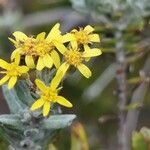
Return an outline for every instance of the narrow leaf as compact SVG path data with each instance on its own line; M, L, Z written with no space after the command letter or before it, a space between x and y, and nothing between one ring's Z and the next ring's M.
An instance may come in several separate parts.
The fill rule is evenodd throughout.
M76 117L73 113L72 115L52 115L48 118L43 120L41 123L42 126L47 129L59 129L64 128L69 126Z
M9 107L11 113L17 113L21 111L26 108L26 105L21 102L18 97L15 89L9 90L7 86L8 85L3 85L2 87L3 93Z
M31 106L31 104L35 101L33 97L31 95L30 90L25 81L18 81L15 87L16 93L19 99L20 100L24 103L29 106Z
M6 125L4 126L10 125L8 126L16 129L22 129L23 125L20 120L20 117L18 115L14 115L10 114L11 115L7 114L3 114L5 115L0 115L0 124L2 125Z

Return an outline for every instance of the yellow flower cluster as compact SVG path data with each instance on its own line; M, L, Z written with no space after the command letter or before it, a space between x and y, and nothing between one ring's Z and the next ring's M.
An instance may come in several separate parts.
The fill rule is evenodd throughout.
M9 89L13 88L17 81L17 77L21 76L22 74L26 74L29 70L29 68L25 66L19 66L19 60L17 56L15 60L16 61L9 63L8 63L5 61L1 59L0 60L0 67L4 69L3 71L0 71L1 74L6 74L0 81L0 85L1 85L8 81L9 79L8 86Z
M63 97L58 95L59 87L58 89L59 84L69 68L74 67L78 69L86 78L90 77L92 73L88 67L84 65L84 62L88 60L92 57L98 56L102 53L100 49L96 48L89 47L95 42L100 42L99 34L93 34L94 28L89 25L84 28L80 28L79 30L74 29L69 33L62 35L60 31L60 25L58 22L51 30L47 36L45 32L40 33L36 36L28 36L21 32L17 31L13 33L14 38L8 38L14 44L15 48L11 55L11 63L8 63L1 59L0 60L0 67L5 70L0 71L1 74L6 74L0 81L0 85L5 84L9 79L8 86L9 89L13 88L17 81L17 78L23 75L28 73L32 69L36 69L40 71L46 67L50 69L54 66L57 70L56 74L49 86L45 85L41 80L37 79L36 78L35 83L39 91L40 98L31 106L31 110L33 111L43 106L43 116L47 116L49 114L50 110L52 104L57 102L61 105L68 107L72 107L71 103ZM64 60L61 65L60 55L63 55ZM26 65L20 66L21 63Z

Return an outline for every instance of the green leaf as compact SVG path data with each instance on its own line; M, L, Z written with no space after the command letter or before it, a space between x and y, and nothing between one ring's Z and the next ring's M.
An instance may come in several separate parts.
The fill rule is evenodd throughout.
M19 99L20 100L24 103L29 106L31 106L31 104L35 101L33 97L31 95L30 90L25 81L18 81L15 87L16 93Z
M141 133L135 132L134 134L133 132L132 140L132 144L133 150L148 150L148 146L144 138L144 137Z
M142 81L141 77L133 77L135 78L128 79L128 83L130 84L134 84L138 83Z
M127 107L126 105L126 110L132 110L137 109L143 106L142 104L138 103L133 103L129 104Z
M7 114L3 114L5 115L0 115L0 123L3 127L3 124L5 126L9 126L10 128L21 129L22 129L23 125L20 120L20 117L18 115L14 115L10 114L11 115Z
M86 133L84 128L82 124L78 122L77 122L73 124L71 128L71 150L78 150L76 149L81 150L89 150L89 146Z
M23 103L22 103L18 97L15 89L9 90L7 86L8 85L3 85L2 87L3 93L9 107L11 113L16 113L20 112L26 108L28 107Z
M69 115L51 115L49 118L45 119L41 122L41 126L43 126L43 128L50 129L59 129L64 128L70 125L72 122L76 117L73 113L71 116L71 114Z

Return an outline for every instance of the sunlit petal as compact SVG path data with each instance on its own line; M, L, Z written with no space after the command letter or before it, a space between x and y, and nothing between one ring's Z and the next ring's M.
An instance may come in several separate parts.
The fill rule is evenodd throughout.
M53 60L53 62L56 68L58 68L60 65L60 58L58 53L54 50L51 52L51 56Z
M74 41L75 39L74 35L69 33L68 33L62 36L62 43L65 43L70 41Z
M9 65L10 64L5 61L1 59L0 60L0 67L6 69L8 69Z
M43 60L42 56L41 58L40 56L37 63L36 69L40 71L45 67Z
M47 90L47 87L41 80L37 79L36 78L35 82L37 86L40 90L44 92L45 91Z
M16 53L15 57L15 61L14 61L16 65L19 65L20 61L20 54L18 53Z
M71 41L70 44L71 42L71 46L73 50L77 50L78 46L77 41Z
M0 81L0 85L5 84L3 83L7 82L10 77L7 75L3 77Z
M64 76L60 73L62 72L58 73L57 73L53 79L50 84L50 86L52 89L56 89L60 83L63 77Z
M17 43L14 39L10 38L8 38L15 46Z
M12 60L16 58L17 57L15 56L19 54L20 56L20 48L19 48L17 49L16 49L12 52L11 57L11 61L14 61Z
M60 28L60 24L58 23L56 24L55 25L51 30L48 35L46 39L51 41L52 39L56 39L60 34L61 33L59 29Z
M55 46L62 55L63 53L64 55L65 51L67 51L67 48L61 43L55 41L54 44Z
M16 83L17 81L17 76L12 76L14 77L10 77L8 84L8 89L12 89Z
M58 69L56 75L60 76L60 78L63 78L70 65L69 64L65 62L65 63L62 64Z
M19 65L18 70L21 74L26 73L30 70L29 69L27 66L20 66Z
M13 34L17 41L23 41L28 38L23 32L17 31L13 33Z
M93 57L98 56L102 54L102 51L101 50L97 48L94 48L88 51L83 52L82 57Z
M46 33L45 32L41 32L43 33L38 34L36 38L37 39L39 40L43 40L45 37Z
M51 55L46 54L43 59L43 62L46 67L51 68L53 64L53 61L51 57L49 56Z
M90 45L84 44L84 51L86 52L87 51L91 51L91 48L88 46Z
M92 74L89 68L83 64L81 64L77 66L78 70L87 78L91 77Z
M48 113L49 115L51 105L50 102L46 101L44 104L43 111L43 115L44 117L48 116Z
M57 100L57 104L58 103L61 105L71 108L73 106L68 100L61 96L57 96L56 100L57 98L56 102Z
M90 35L89 36L89 40L92 42L100 42L100 38L98 34L92 34Z
M70 33L78 32L78 30L74 29L70 31L72 32Z
M31 109L33 111L37 109L38 109L44 105L45 101L41 98L42 99L39 99L35 102L32 104Z
M90 33L94 31L94 28L92 26L88 25L84 28L84 32L85 31L88 33Z
M32 56L28 55L26 55L25 58L26 65L30 68L34 68L35 66L35 64Z

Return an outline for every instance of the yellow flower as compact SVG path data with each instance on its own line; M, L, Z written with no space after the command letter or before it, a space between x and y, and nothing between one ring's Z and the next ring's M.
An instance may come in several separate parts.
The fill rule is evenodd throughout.
M16 57L15 61L11 63L7 63L7 62L1 59L0 60L0 67L6 70L2 71L0 71L0 73L5 74L6 74L0 81L0 85L1 85L8 81L9 79L8 85L8 89L12 89L16 83L17 82L17 78L21 76L23 74L27 73L29 70L29 68L25 66L19 66L19 57Z
M87 26L83 29L84 28L80 28L79 31L75 29L73 30L69 33L67 34L70 34L75 37L73 38L75 39L71 40L71 44L75 47L78 47L76 46L82 44L84 46L84 50L86 50L88 45L88 44L92 44L94 42L100 42L100 38L98 34L93 34L94 28L89 25Z
M20 56L25 56L25 60L26 64L29 68L35 68L35 61L37 60L36 68L37 70L41 70L45 67L51 68L53 65L54 64L57 69L60 65L60 59L58 54L56 51L55 47L57 47L57 45L61 45L60 46L64 43L62 42L68 42L68 41L70 37L71 36L67 35L62 36L60 30L59 31L60 25L58 22L51 30L47 36L48 37L45 37L46 33L44 32L41 33L36 36L36 38L32 37L29 37L23 33L19 31L14 32L13 34L15 38L15 40L9 38L14 44L16 48L16 50L12 53L11 58L12 60L17 56L15 55L19 53ZM58 47L59 49L59 46Z
M63 77L68 69L69 69L70 66L73 66L78 69L81 73L82 74L87 78L89 78L92 74L89 68L83 64L84 61L88 58L89 58L101 55L102 53L100 49L96 48L91 49L86 45L85 44L86 51L82 51L78 48L75 46L71 44L71 45L68 49L64 46L61 47L62 53L64 56L64 58L65 62L58 68L57 75L60 75L61 74L62 79Z
M40 98L31 106L31 110L33 111L37 109L38 109L43 106L43 115L44 117L48 116L48 115L50 111L51 105L54 103L59 103L61 105L68 107L72 107L72 104L67 100L63 97L58 95L59 88L57 88L59 83L61 79L60 76L55 76L53 80L51 82L50 86L46 86L41 80L37 79L36 80L35 82L37 86L40 90Z

